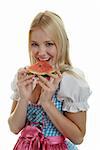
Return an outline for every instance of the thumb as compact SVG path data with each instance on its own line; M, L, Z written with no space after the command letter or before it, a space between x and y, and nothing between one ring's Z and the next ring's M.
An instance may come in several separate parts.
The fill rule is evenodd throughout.
M38 82L37 79L34 78L33 81L33 90L34 90Z

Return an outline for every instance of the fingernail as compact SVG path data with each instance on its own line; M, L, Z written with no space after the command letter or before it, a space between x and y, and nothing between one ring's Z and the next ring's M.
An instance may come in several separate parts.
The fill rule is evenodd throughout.
M33 80L36 78L33 76L32 79Z

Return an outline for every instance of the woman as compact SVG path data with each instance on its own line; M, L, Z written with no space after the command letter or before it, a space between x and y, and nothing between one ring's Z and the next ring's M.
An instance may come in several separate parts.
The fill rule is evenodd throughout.
M18 71L12 84L12 89L15 91L12 97L14 100L13 102L10 116L8 120L9 126L12 132L16 134L22 131L20 136L15 146L14 145L14 150L22 150L20 149L27 150L41 150L39 149L48 150L58 150L56 149L65 150L77 150L76 144L82 144L86 129L86 114L88 107L87 100L91 92L89 87L83 75L83 72L78 69L74 68L71 63L69 56L69 42L62 20L58 15L50 11L46 11L38 14L34 19L31 25L29 33L29 51L30 63L33 64L39 61L46 61L56 69L57 76L56 77L50 74L50 81L39 75L37 79L33 75L27 76L27 67L22 68Z

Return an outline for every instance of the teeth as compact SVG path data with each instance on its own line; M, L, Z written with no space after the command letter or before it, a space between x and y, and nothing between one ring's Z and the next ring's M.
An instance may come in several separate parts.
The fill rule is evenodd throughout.
M40 61L48 61L50 59L41 59L39 58Z

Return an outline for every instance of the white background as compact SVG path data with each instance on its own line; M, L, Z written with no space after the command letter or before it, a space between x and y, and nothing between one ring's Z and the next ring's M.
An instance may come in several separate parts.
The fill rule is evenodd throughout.
M99 42L100 36L100 9L99 0L8 0L2 0L2 3L0 0L0 150L12 150L15 143L18 137L18 135L11 133L8 127L7 120L10 112L12 100L11 101L10 97L12 93L10 86L12 80L18 68L29 64L28 51L28 32L31 22L36 14L41 11L48 10L54 11L60 15L64 21L65 27L69 37L71 46L70 47L70 53L72 61L75 67L79 67L85 74L93 93L89 99L90 108L88 112L87 123L87 130L85 138L83 143L79 146L81 150L96 150L100 149L99 142L100 144L100 119L99 115L100 111L100 94L99 96L100 90L99 86L100 84L100 73L99 69L100 57L99 53L100 49L100 40Z

